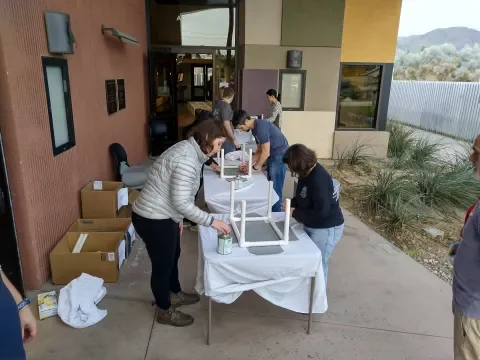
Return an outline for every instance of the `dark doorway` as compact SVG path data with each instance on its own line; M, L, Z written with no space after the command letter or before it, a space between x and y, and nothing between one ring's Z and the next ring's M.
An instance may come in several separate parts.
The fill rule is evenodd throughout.
M5 159L4 155L3 140L0 132L0 235L0 264L4 272L10 280L23 295L24 292L24 288L17 241L11 202Z

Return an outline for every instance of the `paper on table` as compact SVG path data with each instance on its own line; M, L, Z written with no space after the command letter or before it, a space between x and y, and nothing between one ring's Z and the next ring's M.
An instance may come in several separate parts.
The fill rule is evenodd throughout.
M96 190L103 190L103 182L101 181L94 181L93 184L93 189Z
M122 240L120 243L118 250L118 268L120 269L126 256L125 251L126 253L125 244L125 240Z
M133 244L136 239L136 234L133 224L134 223L130 224L129 229L128 227L128 232L131 238L131 243L133 246Z
M121 207L129 205L128 204L128 188L121 188L117 193L117 210L120 210L121 208Z

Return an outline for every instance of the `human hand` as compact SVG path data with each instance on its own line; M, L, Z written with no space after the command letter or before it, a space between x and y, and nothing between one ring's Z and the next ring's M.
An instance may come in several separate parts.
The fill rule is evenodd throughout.
M221 172L221 167L217 165L213 167L214 170L219 173Z
M290 217L293 217L293 213L295 209L296 208L291 207L290 210Z
M179 223L179 229L180 235L181 237L183 233L184 223L183 225L183 221L182 219Z
M229 234L231 231L230 225L228 224L224 221L215 219L212 224L211 227L216 230L221 232L224 234Z
M286 210L286 200L283 200L282 204L281 205L281 210L284 211Z
M237 142L239 141L235 140L234 143L236 149L240 149L241 147L241 145Z
M248 174L248 165L247 163L243 163L239 166L239 170L245 174Z
M19 311L19 315L21 323L22 331L22 337L24 342L27 343L31 341L36 337L37 333L37 324L34 316L29 306L27 305Z

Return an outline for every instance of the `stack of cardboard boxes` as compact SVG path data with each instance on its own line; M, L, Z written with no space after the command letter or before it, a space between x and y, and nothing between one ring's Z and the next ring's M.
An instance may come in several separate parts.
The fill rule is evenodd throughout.
M131 222L132 205L139 193L138 191L124 188L122 183L116 182L102 182L96 181L90 183L81 190L82 218L75 221L51 253L50 258L52 274L52 282L56 284L65 284L85 273L101 278L106 282L117 282L121 266L125 260L130 254L135 241L135 231ZM87 237L80 252L74 253L74 247L82 234L86 233Z

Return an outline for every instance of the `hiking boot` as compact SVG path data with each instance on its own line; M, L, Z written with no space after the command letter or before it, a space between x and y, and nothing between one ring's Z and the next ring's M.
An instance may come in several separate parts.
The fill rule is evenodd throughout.
M192 325L195 319L190 315L181 312L176 310L172 307L167 310L162 309L158 309L156 321L160 324L169 325L177 327L182 327Z
M188 294L182 291L176 294L170 292L170 296L171 306L174 308L181 306L190 305L197 303L200 301L200 296L197 294Z

